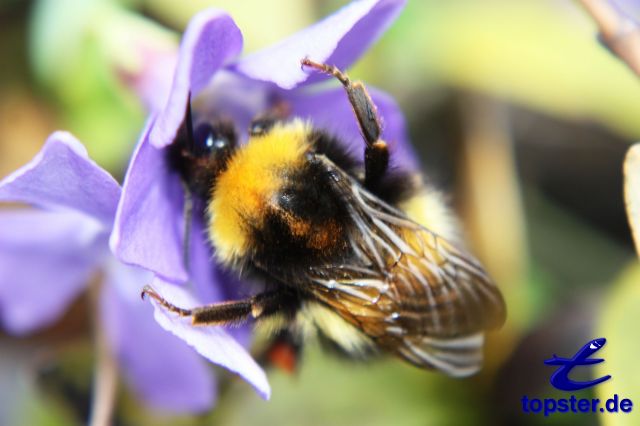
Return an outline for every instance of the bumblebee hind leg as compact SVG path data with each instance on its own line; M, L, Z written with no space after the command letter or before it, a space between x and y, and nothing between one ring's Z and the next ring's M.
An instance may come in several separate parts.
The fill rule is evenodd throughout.
M378 182L385 174L388 168L389 160L389 151L386 142L381 139L382 128L380 119L375 105L364 85L360 81L352 82L347 75L334 66L315 62L305 57L300 63L304 66L308 66L326 74L332 75L344 86L366 144L364 157L365 169L365 188Z
M191 317L192 325L234 325L241 324L250 319L260 319L290 307L295 302L290 294L282 291L272 291L261 293L249 298L235 301L220 302L190 309L186 309L175 306L163 298L151 286L145 286L141 294L142 298L149 296L165 309L182 317Z

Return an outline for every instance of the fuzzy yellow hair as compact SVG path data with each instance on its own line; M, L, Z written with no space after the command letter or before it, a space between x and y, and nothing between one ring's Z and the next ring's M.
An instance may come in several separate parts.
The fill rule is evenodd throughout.
M283 173L302 166L308 146L309 125L301 120L295 120L289 123L279 123L263 135L252 137L247 144L240 148L229 161L227 168L218 178L208 210L210 219L208 229L208 233L216 250L216 256L221 262L229 264L245 254L249 248L249 234L246 227L247 221L253 224L259 225L266 209L272 202L272 198L281 186Z

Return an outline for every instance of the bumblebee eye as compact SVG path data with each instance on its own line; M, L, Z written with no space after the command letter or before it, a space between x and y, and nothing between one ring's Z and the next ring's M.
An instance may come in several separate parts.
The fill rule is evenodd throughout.
M208 123L202 123L195 128L193 134L193 145L191 148L191 152L195 157L212 156L220 153L224 153L230 149L234 141L231 140L231 135L227 134L228 133L216 128Z
M291 189L284 189L279 195L278 204L284 209L288 211L292 210L292 208L296 199L295 192Z

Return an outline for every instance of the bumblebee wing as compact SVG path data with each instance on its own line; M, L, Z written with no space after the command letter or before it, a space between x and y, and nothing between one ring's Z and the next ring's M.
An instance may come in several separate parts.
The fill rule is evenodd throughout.
M418 366L435 368L454 376L464 376L477 372L482 360L483 330L500 327L505 319L505 305L500 293L477 260L427 229L407 218L404 213L390 206L367 191L354 179L326 159L322 159L332 177L333 185L345 201L354 226L349 236L350 249L353 255L346 264L328 265L309 270L310 289L315 297L334 308L344 319L358 327L384 347Z

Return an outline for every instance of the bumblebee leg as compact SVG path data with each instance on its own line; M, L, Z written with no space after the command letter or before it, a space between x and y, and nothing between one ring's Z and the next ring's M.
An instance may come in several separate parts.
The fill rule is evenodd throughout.
M143 289L140 297L144 300L147 296L153 299L160 305L164 308L171 312L175 313L182 317L187 317L192 315L192 310L180 308L174 305L167 301L161 296L150 286L146 285Z
M186 309L178 307L170 303L160 296L154 289L149 286L144 287L141 297L149 296L164 308L183 317L191 317L193 325L224 325L239 324L244 322L249 319L259 319L280 310L287 307L290 296L280 291L276 291L261 293L250 298L241 300L216 303L190 309Z
M387 145L381 138L381 121L377 113L377 109L365 87L361 82L352 82L347 75L340 71L337 67L325 64L317 63L306 58L301 61L303 66L308 66L327 74L332 75L341 82L345 89L366 143L365 154L365 187L379 180L385 173L388 167L389 161L389 153Z
M182 178L180 181L182 185L184 193L183 220L183 263L185 270L189 271L190 248L191 234L193 219L193 195L186 182Z

